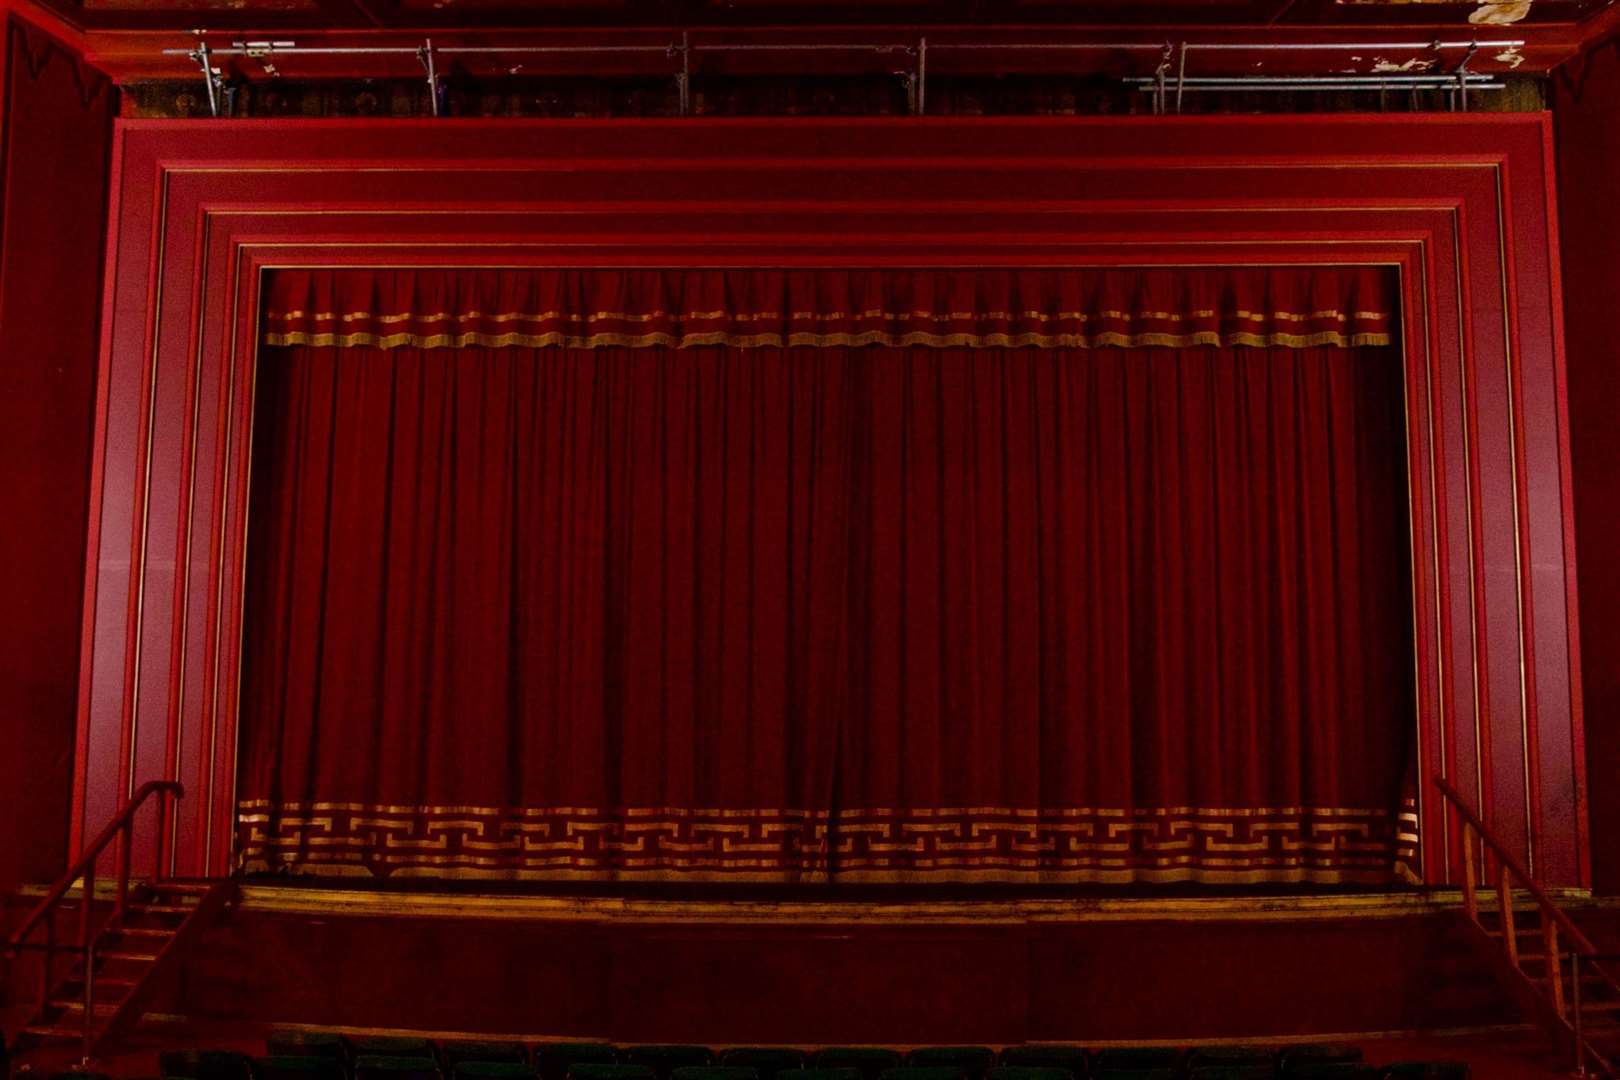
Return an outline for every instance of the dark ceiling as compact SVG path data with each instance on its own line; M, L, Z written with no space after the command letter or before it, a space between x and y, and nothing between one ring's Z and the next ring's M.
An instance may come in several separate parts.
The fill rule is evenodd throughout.
M1466 27L1480 0L1181 0L1169 3L1127 0L847 0L817 3L800 0L38 0L42 5L79 28L108 30L225 28L290 29L349 28L426 29L691 26L757 26L900 25L920 26L1033 24L1100 27L1149 26L1197 29L1264 26L1355 27L1383 26ZM1531 0L1522 21L1531 25L1580 23L1610 5L1614 0ZM1483 7L1510 8L1509 0L1487 0Z
M870 43L876 51L911 49L926 35L930 62L983 72L1103 70L1106 61L1074 51L1041 53L1028 47L1112 41L1138 45L1129 55L1131 71L1153 70L1163 43L1189 43L1203 73L1342 72L1452 71L1463 58L1458 42L1481 41L1470 71L1543 73L1620 27L1618 0L926 0L367 0L32 0L81 34L99 66L122 79L180 77L197 69L182 53L202 37L215 49L256 39L337 48L386 45L405 55L363 63L356 56L280 54L277 73L297 76L402 75L414 70L411 48L430 36L438 46L489 50L488 69L509 69L513 61L494 56L499 46L590 45L604 50L598 59L553 57L551 69L639 71L669 67L650 53L690 36L694 51L708 50L706 64L741 63L717 59L727 43L813 46L791 59L784 53L761 54L754 65L788 72L836 70L843 61L831 50L812 55L818 42ZM640 62L610 55L613 45L632 44L643 51ZM1010 50L972 54L983 43L1004 43ZM530 54L528 72L545 66ZM1451 41L1451 51L1424 45Z

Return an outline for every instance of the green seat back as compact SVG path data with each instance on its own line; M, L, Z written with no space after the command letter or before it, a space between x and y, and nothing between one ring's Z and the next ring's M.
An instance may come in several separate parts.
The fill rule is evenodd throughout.
M1377 1080L1381 1073L1375 1066L1362 1062L1325 1062L1317 1063L1308 1062L1287 1066L1281 1074L1286 1080Z
M985 1080L1084 1080L1085 1072L1076 1073L1073 1069L1054 1066L997 1066L986 1071Z
M689 1065L674 1068L670 1074L670 1080L761 1080L759 1071L751 1066L725 1065Z
M668 1077L672 1070L680 1067L710 1065L713 1061L713 1055L707 1047L687 1044L647 1044L624 1047L623 1058L626 1063L650 1066L659 1077Z
M460 1040L441 1043L441 1054L446 1068L453 1070L455 1066L463 1062L527 1063L529 1059L528 1048L521 1043Z
M406 1036L367 1035L354 1036L349 1039L355 1057L369 1056L380 1057L393 1057L436 1058L435 1049L431 1041L423 1037Z
M253 1062L252 1069L255 1080L347 1080L347 1072L342 1060L331 1056L311 1055L269 1055Z
M178 1080L251 1080L250 1059L244 1054L232 1051L214 1050L165 1051L159 1056L162 1077Z
M872 1078L885 1069L899 1067L902 1063L900 1052L891 1049L872 1047L826 1047L811 1054L810 1064L814 1069L853 1068L860 1070L867 1078Z
M538 1044L534 1052L534 1063L543 1080L564 1080L570 1068L577 1064L616 1064L619 1056L611 1045L598 1042L560 1042Z
M1086 1075L1089 1069L1090 1055L1085 1048L1072 1045L1024 1045L1005 1048L1000 1056L1001 1065L1011 1067L1063 1068L1072 1072L1078 1077Z
M1220 1065L1224 1066L1239 1065L1247 1066L1270 1065L1277 1061L1278 1054L1273 1048L1249 1045L1231 1045L1227 1046L1213 1046L1196 1048L1191 1052L1190 1061L1192 1067Z
M943 1046L913 1049L907 1056L906 1065L914 1067L958 1067L970 1077L978 1078L995 1063L995 1053L990 1048L981 1046Z
M1469 1080L1470 1068L1467 1063L1451 1061L1436 1061L1434 1062L1404 1062L1393 1064L1386 1069L1385 1076L1391 1080Z
M1171 1047L1125 1047L1098 1050L1093 1066L1093 1071L1103 1071L1165 1069L1178 1070L1184 1056L1181 1050Z
M452 1069L452 1080L536 1080L538 1074L533 1067L524 1062L468 1060L458 1062Z
M1194 1065L1187 1073L1189 1080L1274 1080L1278 1075L1275 1067L1272 1063L1230 1064Z
M1363 1052L1359 1047L1333 1044L1305 1044L1283 1048L1281 1056L1285 1068L1297 1066L1319 1064L1337 1064L1358 1063L1363 1060Z
M832 1067L783 1070L777 1074L777 1080L863 1080L863 1073L856 1067Z
M780 1071L802 1069L805 1061L805 1054L797 1049L774 1047L741 1047L725 1050L719 1055L721 1065L751 1067L757 1071L761 1080L772 1080Z
M327 1031L273 1031L266 1039L266 1057L322 1057L346 1062L350 1057L348 1041L339 1033Z
M354 1080L442 1080L442 1075L435 1059L427 1056L365 1054L356 1057L353 1070Z
M652 1067L641 1064L611 1064L582 1062L571 1065L566 1072L567 1080L655 1080L656 1074Z
M961 1066L947 1065L937 1066L905 1066L886 1069L878 1073L878 1080L969 1080L968 1074Z

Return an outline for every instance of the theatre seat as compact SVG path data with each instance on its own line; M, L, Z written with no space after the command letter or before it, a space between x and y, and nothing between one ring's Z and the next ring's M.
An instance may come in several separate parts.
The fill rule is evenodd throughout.
M877 1080L969 1080L966 1072L961 1067L955 1066L943 1065L941 1066L905 1066L886 1069L879 1072Z
M423 1055L396 1055L364 1054L356 1056L353 1071L354 1080L442 1080L442 1073L434 1057Z
M874 1080L884 1069L897 1068L902 1064L901 1053L889 1049L873 1047L828 1047L815 1051L811 1056L810 1064L814 1069L857 1068L867 1080Z
M973 1080L983 1076L986 1070L995 1064L995 1053L990 1048L981 1046L944 1046L916 1048L907 1055L906 1064L912 1067L951 1067L961 1069L964 1074Z
M1130 1069L1105 1069L1094 1071L1092 1080L1180 1080L1181 1073L1176 1067L1162 1067L1158 1068Z
M352 1036L349 1040L355 1059L365 1056L409 1058L410 1057L436 1059L436 1052L433 1043L425 1037L409 1036Z
M345 1062L350 1059L349 1045L342 1035L336 1032L318 1031L281 1031L271 1033L266 1040L266 1053L268 1057L323 1057Z
M536 1080L537 1074L533 1067L524 1062L468 1060L459 1062L451 1068L450 1080Z
M529 1057L527 1049L522 1043L466 1040L454 1040L441 1043L440 1048L442 1061L446 1069L453 1072L456 1066L464 1062L528 1063Z
M574 1065L609 1065L618 1063L618 1056L614 1047L606 1043L593 1042L540 1043L534 1050L534 1064L543 1080L564 1080Z
M212 1050L167 1051L160 1055L160 1070L163 1077L178 1080L252 1080L250 1059L244 1054L232 1051Z
M756 1069L761 1080L771 1080L784 1070L798 1070L803 1068L805 1061L804 1052L795 1049L775 1047L739 1047L723 1051L719 1058L721 1065L747 1067Z
M1335 1063L1307 1063L1290 1066L1281 1074L1284 1080L1377 1080L1381 1071L1374 1066L1360 1062L1337 1062Z
M670 1080L761 1080L758 1070L750 1066L696 1065L677 1067L670 1072Z
M657 1074L650 1066L639 1064L603 1064L579 1063L569 1067L565 1080L657 1080Z
M713 1061L712 1053L707 1046L680 1044L663 1044L659 1045L637 1045L623 1049L623 1060L628 1064L644 1065L653 1069L659 1080L668 1080L673 1070L688 1066L710 1065Z
M1090 1055L1085 1048L1071 1045L1025 1045L1005 1048L1000 1055L1001 1066L1015 1067L1056 1068L1068 1070L1078 1077L1083 1077L1088 1073L1090 1065Z
M844 1067L816 1068L783 1070L777 1074L777 1080L864 1080L864 1074L857 1067Z
M1274 1080L1278 1075L1273 1063L1259 1064L1224 1064L1193 1066L1187 1071L1188 1080Z
M1197 1047L1190 1054L1189 1062L1192 1069L1207 1066L1273 1066L1277 1060L1278 1054L1273 1048L1249 1045Z
M1385 1076L1390 1080L1469 1080L1470 1068L1466 1063L1460 1062L1440 1061L1442 1062L1405 1062L1393 1064L1386 1069Z
M1070 1069L1051 1066L997 1066L986 1071L985 1080L1085 1080L1086 1072L1077 1073Z
M1353 1046L1326 1044L1290 1046L1282 1050L1281 1061L1285 1070L1311 1065L1341 1064L1360 1063L1363 1059L1362 1049Z
M1170 1047L1129 1047L1099 1050L1093 1065L1093 1072L1167 1069L1178 1071L1184 1057L1183 1050Z
M251 1062L252 1073L256 1080L347 1080L347 1070L342 1060L329 1056L301 1055L269 1055Z

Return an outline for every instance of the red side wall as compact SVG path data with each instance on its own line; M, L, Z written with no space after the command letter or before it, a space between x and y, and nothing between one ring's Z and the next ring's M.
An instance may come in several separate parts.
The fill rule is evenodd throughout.
M1611 43L1562 68L1554 78L1554 103L1562 240L1573 487L1576 523L1588 771L1594 889L1606 893L1620 892L1620 741L1620 557L1620 403L1620 339L1614 330L1614 316L1620 297L1620 44Z
M7 509L0 536L0 695L0 894L23 882L50 879L66 862L75 731L89 474L98 341L97 319L115 93L108 82L53 39L16 19L8 19L0 73L0 439L0 483Z

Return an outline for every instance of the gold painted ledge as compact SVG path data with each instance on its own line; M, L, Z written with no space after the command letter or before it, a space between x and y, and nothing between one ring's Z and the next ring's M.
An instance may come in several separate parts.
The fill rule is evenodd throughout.
M991 925L1136 920L1278 920L1405 917L1459 908L1462 894L1457 889L1340 895L1231 897L1035 898L952 900L917 899L825 901L726 899L699 900L600 896L580 897L392 891L249 883L241 889L241 909L266 913L602 922L776 924L790 923ZM1607 905L1584 890L1553 890L1554 899L1572 906Z

